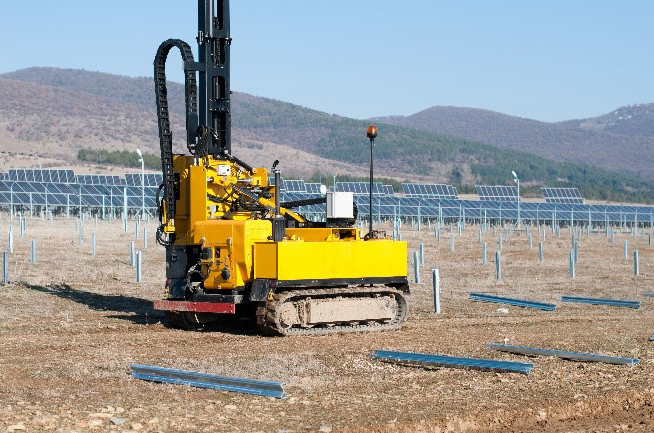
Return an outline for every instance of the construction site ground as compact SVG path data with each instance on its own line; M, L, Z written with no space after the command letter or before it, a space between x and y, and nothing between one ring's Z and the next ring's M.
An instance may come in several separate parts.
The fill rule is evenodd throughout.
M74 219L28 220L26 236L20 237L17 218L10 222L5 212L0 220L1 246L5 250L9 223L14 224L15 246L10 258L10 285L0 288L0 431L55 432L124 431L151 432L592 432L649 432L654 430L654 344L647 339L654 333L654 299L641 296L643 291L654 291L654 249L645 239L616 231L614 247L601 231L580 240L576 279L569 278L570 233L563 227L560 240L548 230L544 244L544 263L538 263L538 233L534 226L532 250L523 231L515 231L502 245L503 280L495 280L494 257L498 237L489 230L483 236L488 245L488 265L483 268L477 226L467 226L462 235L444 228L440 244L426 225L421 232L404 226L401 233L409 245L409 276L413 279L412 254L423 240L425 247L425 264L421 270L422 284L411 284L410 316L403 329L394 332L303 337L263 337L253 323L242 319L210 332L190 332L163 327L162 314L152 310L152 301L162 297L165 278L164 249L154 243L155 223L149 224L149 247L143 250L142 237L134 242L143 253L144 282L137 285L129 256L129 240L136 240L133 220L125 233L121 221L84 222L84 243L80 247ZM287 398L280 399L135 380L128 375L132 362L225 375L286 382ZM439 368L422 368L385 363L369 358L374 349L381 349L534 362L531 375ZM532 358L489 351L486 342L506 342L511 344L639 358L639 365L629 366L574 362L553 358ZM470 291L555 303L555 313L507 306L509 312L497 312L501 305L469 301ZM634 309L561 303L561 295L641 300L642 309ZM433 314L431 268L440 269L443 313ZM633 248L640 250L640 276L633 276ZM29 264L30 239L37 241L37 264ZM91 256L91 232L97 235L97 256ZM623 240L628 240L629 258L624 259ZM455 252L450 251L450 235L455 237Z

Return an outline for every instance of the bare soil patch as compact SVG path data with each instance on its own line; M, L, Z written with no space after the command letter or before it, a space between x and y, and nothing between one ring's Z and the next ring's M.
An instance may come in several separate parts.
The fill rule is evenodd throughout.
M151 238L144 254L144 284L136 285L134 269L129 265L129 241L134 239L134 223L123 233L121 222L85 222L85 245L79 246L74 220L29 220L25 238L18 236L18 222L3 214L0 223L0 246L5 249L8 224L14 225L15 251L11 256L11 284L0 289L0 431L41 432L133 431L148 432L328 432L479 432L611 432L615 431L648 432L654 430L654 343L646 341L654 331L654 298L641 297L641 292L654 290L654 247L647 246L647 240L617 233L615 247L601 232L581 240L576 279L568 278L569 233L564 228L560 239L547 232L544 263L538 264L537 233L534 227L534 248L530 250L524 232L514 232L503 246L503 280L495 281L493 257L498 238L490 232L483 234L490 254L487 268L482 267L477 227L468 227L460 238L455 232L455 251L450 253L449 232L444 229L440 245L427 227L421 233L405 227L401 231L412 253L423 240L427 257L420 285L412 284L410 319L398 332L310 337L272 338L262 337L253 324L242 320L212 332L186 332L163 327L160 314L151 310L151 301L163 296L164 252ZM639 358L641 363L633 367L573 362L550 358L532 358L535 368L530 376L447 369L424 369L381 363L368 357L374 348L524 361L530 358L488 351L483 345L507 339L508 343ZM225 392L137 381L128 375L131 362L253 378L286 381L288 398L279 400ZM508 314L497 313L498 305L467 301L471 291L557 303L556 313L508 307ZM642 300L642 310L560 303L561 294ZM440 268L443 314L432 313L431 268ZM623 260L622 239L640 250L641 276L634 277L631 260ZM29 239L37 239L38 260L35 266L29 263ZM90 235L97 233L97 256L91 256ZM125 421L113 426L110 417ZM152 237L155 227L152 223L147 229Z

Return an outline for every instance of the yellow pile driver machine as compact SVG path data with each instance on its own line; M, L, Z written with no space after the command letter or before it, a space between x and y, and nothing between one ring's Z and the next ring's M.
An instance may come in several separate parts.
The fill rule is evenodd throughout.
M199 61L195 61L190 46L181 40L170 39L160 45L154 63L154 72L163 176L158 199L160 224L156 238L166 249L166 299L155 301L155 309L164 310L171 325L194 329L210 326L222 315L240 313L254 315L263 333L277 335L304 335L339 332L389 330L398 329L407 318L407 243L384 238L383 232L370 230L365 236L355 227L356 209L351 193L330 192L316 199L282 202L280 172L275 161L270 172L264 168L254 168L232 154L230 130L230 37L228 0L199 0L198 37ZM188 154L173 154L166 85L165 64L169 51L175 47L181 51L185 74L186 120ZM326 203L326 219L321 222L310 221L294 209L316 203Z

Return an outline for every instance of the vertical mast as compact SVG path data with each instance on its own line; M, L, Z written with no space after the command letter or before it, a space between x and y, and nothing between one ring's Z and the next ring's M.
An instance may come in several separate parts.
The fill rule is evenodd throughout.
M212 155L218 155L224 149L231 153L230 71L230 43L229 0L198 0L198 19L199 81L199 124L208 126L216 132L217 138L209 140L207 152Z

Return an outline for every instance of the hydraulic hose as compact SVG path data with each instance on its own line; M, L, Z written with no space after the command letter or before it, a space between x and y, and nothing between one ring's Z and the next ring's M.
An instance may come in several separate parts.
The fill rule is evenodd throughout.
M169 220L174 219L175 211L175 178L173 170L172 135L170 123L165 70L165 65L170 49L177 47L180 51L184 65L194 63L193 53L189 45L180 39L169 39L162 43L157 50L154 62L154 75L160 146L166 206L166 216ZM195 153L195 144L198 122L196 71L185 68L185 91L186 113L187 145L191 154Z

